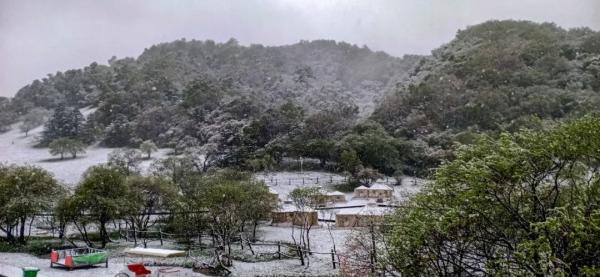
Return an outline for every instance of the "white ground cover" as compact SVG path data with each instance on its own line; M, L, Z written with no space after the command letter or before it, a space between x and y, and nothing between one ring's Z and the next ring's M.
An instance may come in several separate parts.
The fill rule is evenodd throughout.
M29 137L23 134L16 123L11 130L0 134L0 163L19 164L27 164L39 166L53 173L58 180L71 187L79 182L83 173L91 166L107 162L107 155L114 149L93 146L86 148L86 153L75 159L67 159L60 161L50 155L47 148L33 148L43 129L41 126L29 132ZM234 276L279 275L338 275L339 271L332 268L330 254L315 254L310 257L309 266L302 266L297 258L254 263L235 261L232 270ZM37 275L41 277L68 276L113 276L124 268L124 261L116 258L109 262L109 268L102 267L69 271L49 268L49 259L41 259L30 255L17 253L0 253L0 275L13 276L22 276L21 266L35 266L43 270ZM329 191L334 191L333 185L342 183L346 180L343 175L325 172L309 171L307 172L263 172L256 174L257 179L264 180L266 184L279 194L279 198L283 201L288 200L289 193L297 187L320 186ZM334 240L339 253L344 253L346 240L353 232L362 232L360 228L331 228L331 234L327 225L335 226L334 222L327 223L321 222L319 227L315 227L311 232L311 244L315 252L328 253L332 249ZM400 186L393 186L391 178L387 180L380 180L376 183L386 184L394 189L395 201L387 204L397 204L421 189L426 180L414 178L403 178ZM262 226L259 230L260 241L279 241L293 243L292 231L298 240L299 230L288 227ZM319 211L319 219L334 220L336 213L348 206L363 206L376 201L372 199L353 198L353 193L344 193L347 201L335 204L336 209ZM170 149L161 149L158 153L154 153L152 159L143 161L141 167L145 172L153 160L166 156ZM85 109L81 112L85 115L92 113L92 109ZM186 269L188 276L203 276L198 274L191 275L191 271Z
M311 230L310 235L312 250L317 252L310 256L306 265L302 266L299 259L286 259L263 262L249 262L233 261L232 276L263 276L284 275L288 276L305 275L339 275L339 270L332 267L330 252L335 242L338 253L344 254L346 250L346 239L355 232L365 231L361 229L339 228L331 227L331 234L326 224L322 223L320 226L316 226ZM99 266L87 269L79 269L71 271L49 267L49 259L44 259L21 253L0 253L0 275L11 276L22 276L22 267L31 266L40 268L39 277L74 276L90 277L95 276L113 276L125 267L125 262L134 260L122 258L122 253L112 253L113 258L109 259L109 267ZM299 240L299 228L293 229L289 227L261 226L258 232L259 240L264 241L277 242L277 241L293 243L292 233ZM204 276L187 269L181 269L183 273L180 277L189 276ZM266 252L276 252L276 246L264 248ZM160 267L150 267L151 270L156 270ZM160 247L154 243L151 247ZM262 251L257 246L256 251ZM185 258L172 258L176 260Z
M89 167L107 162L108 154L117 148L104 148L93 145L85 149L87 153L79 155L77 159L70 159L69 155L62 161L51 155L48 148L34 148L43 130L43 126L40 126L30 131L27 137L19 129L19 123L13 125L11 130L4 133L0 133L0 163L24 165L28 164L42 167L52 173L61 182L68 186L72 187L80 181L82 175ZM152 159L143 161L140 166L143 170L147 170L152 161L158 158L164 157L169 150L167 149L161 149L157 153L153 153ZM87 115L94 109L82 109L82 114Z

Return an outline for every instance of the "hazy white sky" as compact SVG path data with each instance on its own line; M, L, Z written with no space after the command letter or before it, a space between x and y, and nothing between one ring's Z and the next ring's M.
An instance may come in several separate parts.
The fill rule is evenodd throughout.
M0 0L0 96L12 96L21 87L47 74L85 66L95 61L105 63L111 57L137 56L150 45L182 38L204 40L225 41L233 36L243 44L258 43L269 45L291 44L303 39L331 39L367 46L374 50L383 50L393 55L424 54L453 38L457 30L491 19L525 19L540 22L550 21L566 28L584 26L600 31L600 0L378 0L343 1L325 0L240 0L236 1L216 0L138 0L37 0Z

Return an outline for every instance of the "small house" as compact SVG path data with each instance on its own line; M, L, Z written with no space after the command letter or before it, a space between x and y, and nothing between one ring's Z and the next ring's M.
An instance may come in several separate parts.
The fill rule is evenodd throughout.
M325 195L326 199L328 203L332 203L345 202L346 200L345 194L341 192L337 191L332 191L334 192L327 192Z
M371 186L368 191L369 195L369 198L384 199L384 200L393 198L393 189L390 187L384 184L376 183Z
M362 185L354 189L354 197L359 198L368 198L369 196L369 188L365 186Z
M276 225L291 224L298 226L303 225L304 219L312 225L318 225L318 215L317 211L308 208L302 211L298 210L295 206L291 205L283 205L278 209L271 212L272 220L272 224Z
M338 212L335 217L336 227L367 227L373 225L379 225L383 223L385 214L390 212L390 208L368 205L363 207L343 209Z

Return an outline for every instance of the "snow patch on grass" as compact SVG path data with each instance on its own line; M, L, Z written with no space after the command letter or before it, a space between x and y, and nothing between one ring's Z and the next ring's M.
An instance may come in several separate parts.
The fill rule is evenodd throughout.
M24 165L33 165L41 167L52 173L61 182L68 186L73 187L81 180L82 175L89 167L107 162L108 154L118 148L104 148L97 145L93 145L85 149L87 153L79 155L76 159L68 158L61 160L54 156L50 155L48 148L41 148L35 147L38 143L43 131L43 126L40 126L30 131L27 137L19 129L16 123L10 131L0 134L0 163ZM152 159L142 161L140 167L145 172L154 160L164 157L170 149L161 149L152 155ZM90 114L92 109L84 110L83 113Z

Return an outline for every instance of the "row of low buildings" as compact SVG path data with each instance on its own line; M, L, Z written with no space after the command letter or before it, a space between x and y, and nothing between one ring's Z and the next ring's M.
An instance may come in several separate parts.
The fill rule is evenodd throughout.
M329 210L335 210L335 225L338 227L360 227L376 225L382 222L385 214L390 212L390 208L377 206L373 203L367 204L362 200L361 205L355 206L349 203L345 208L343 203L347 202L346 195L338 190L331 192L323 192L324 200L321 206L325 207L331 203L333 207ZM290 203L281 205L278 210L272 211L272 224L278 225L281 224L287 224L302 225L305 221L317 226L319 217L319 212L311 209L306 209L299 211ZM389 201L393 199L393 189L387 185L381 184L375 184L369 187L362 186L357 187L353 193L352 200L358 199L370 201L374 200L378 202ZM274 190L271 189L271 193L276 194Z
M379 206L371 203L364 206L344 208L339 208L335 213L335 227L365 227L373 225L378 225L382 223L386 214L391 213L392 208ZM290 205L285 205L281 208L272 212L272 225L284 225L291 224L299 226L305 224L318 225L319 215L319 211L311 209L298 210L294 207Z

